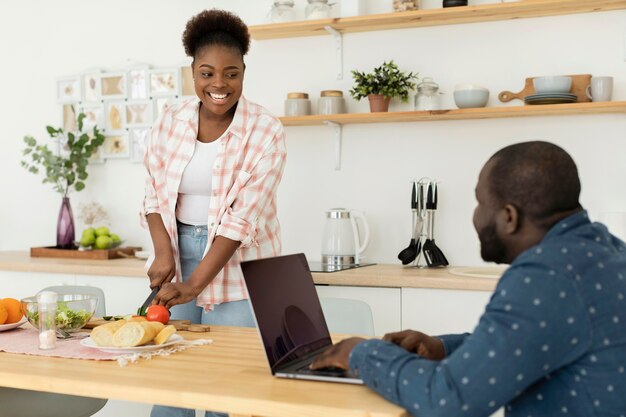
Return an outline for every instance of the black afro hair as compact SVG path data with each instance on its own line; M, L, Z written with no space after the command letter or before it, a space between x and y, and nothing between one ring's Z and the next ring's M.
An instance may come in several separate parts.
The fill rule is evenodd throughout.
M248 52L250 44L250 36L246 24L236 15L227 11L215 9L203 11L190 19L187 23L182 38L183 43L186 54L191 57L195 57L197 52L204 47L214 45L221 45L235 48L241 53L242 57Z

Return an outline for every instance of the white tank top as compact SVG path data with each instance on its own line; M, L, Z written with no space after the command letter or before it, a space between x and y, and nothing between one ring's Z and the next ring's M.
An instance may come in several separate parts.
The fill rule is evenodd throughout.
M207 225L210 202L210 197L212 189L212 173L214 162L217 154L220 138L212 142L207 143L196 141L194 152L192 158L187 165L184 170L178 192L178 198L176 208L176 216L177 220L183 223L193 225Z

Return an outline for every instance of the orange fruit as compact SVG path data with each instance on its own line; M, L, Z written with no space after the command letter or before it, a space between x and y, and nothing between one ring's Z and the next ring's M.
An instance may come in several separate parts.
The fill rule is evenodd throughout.
M2 303L0 303L0 325L4 324L8 316L8 313L6 309Z
M21 303L19 300L12 298L5 298L0 300L0 304L4 307L7 313L7 317L5 323L8 324L15 323L21 320L23 316L21 309Z

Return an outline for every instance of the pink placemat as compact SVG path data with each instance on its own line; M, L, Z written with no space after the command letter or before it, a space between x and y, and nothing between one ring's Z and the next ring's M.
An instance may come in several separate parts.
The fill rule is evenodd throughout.
M78 359L99 360L115 360L120 356L119 354L103 352L97 349L89 348L81 345L80 340L88 335L86 334L76 334L76 337L71 339L57 339L56 345L56 349L44 350L39 349L39 342L38 333L35 329L17 328L16 329L0 332L0 350L9 353L26 354L30 355Z

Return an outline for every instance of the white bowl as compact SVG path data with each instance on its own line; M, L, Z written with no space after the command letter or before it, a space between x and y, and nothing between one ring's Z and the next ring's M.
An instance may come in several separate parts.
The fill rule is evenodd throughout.
M534 89L536 94L555 93L566 93L570 92L572 81L571 77L563 76L543 76L541 77L535 77L533 80Z
M456 105L460 108L465 108L486 107L489 97L489 90L483 87L469 84L465 84L461 85L457 85L453 94Z

